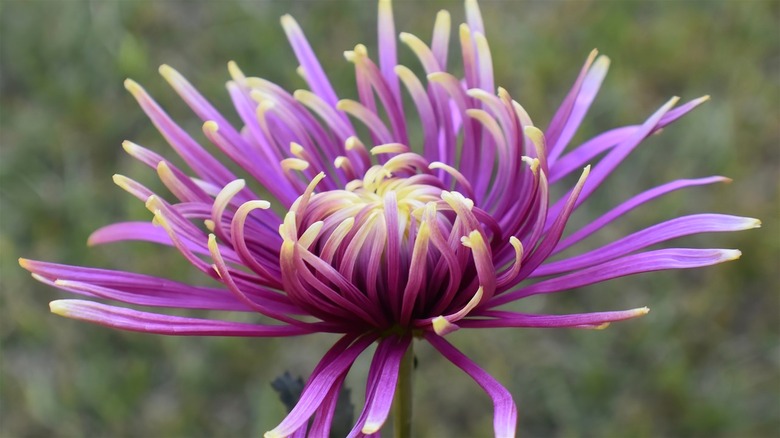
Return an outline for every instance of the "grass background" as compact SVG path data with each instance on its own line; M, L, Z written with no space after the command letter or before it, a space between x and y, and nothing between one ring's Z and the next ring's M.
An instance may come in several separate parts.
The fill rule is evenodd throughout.
M711 93L712 101L643 144L574 217L575 227L641 190L678 178L725 174L735 182L678 192L625 217L583 245L588 248L677 215L708 211L759 217L765 224L761 230L686 238L679 244L742 249L742 260L702 270L648 274L520 303L518 309L558 313L649 306L653 311L645 318L598 331L495 330L453 334L450 339L507 386L520 407L520 436L606 437L770 437L780 430L779 193L780 109L780 2L756 0L646 1L560 0L481 2L498 79L543 127L567 91L587 53L595 46L612 58L612 70L577 140L617 125L640 122L673 94L688 99ZM121 85L126 76L141 82L191 133L199 134L199 124L157 74L157 65L166 62L182 72L235 121L224 87L227 60L236 60L245 72L273 80L289 90L305 86L293 72L296 65L277 18L289 11L299 20L341 96L354 97L352 70L340 53L363 41L375 53L375 5L366 1L81 1L5 0L0 3L0 305L1 375L0 435L4 437L257 437L280 421L285 412L269 382L286 370L306 376L334 338L326 336L281 340L164 337L118 332L49 315L46 302L64 295L35 282L15 263L18 256L70 263L118 268L199 281L176 252L138 243L86 248L85 241L91 230L114 221L150 217L141 204L110 182L112 173L127 174L158 189L154 174L121 152L120 141L130 139L172 157L168 148ZM492 407L476 385L429 348L419 345L415 432L419 436L485 437L491 434ZM436 10L448 8L457 24L463 16L460 2L395 2L397 31L409 31L428 39ZM362 358L349 381L359 406L368 359ZM403 46L401 61L417 66Z

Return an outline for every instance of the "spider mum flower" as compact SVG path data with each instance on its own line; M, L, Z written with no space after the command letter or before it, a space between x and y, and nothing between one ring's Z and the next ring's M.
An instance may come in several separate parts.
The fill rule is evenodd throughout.
M437 15L430 44L408 33L396 34L389 0L379 0L377 64L361 44L344 55L355 66L358 100L339 99L297 23L289 15L280 19L310 89L289 92L268 81L244 75L232 62L227 89L244 126L237 130L181 75L166 65L159 72L203 122L203 134L224 156L212 156L186 132L133 80L125 81L128 90L190 170L180 169L159 154L129 141L122 145L130 155L153 168L176 199L165 199L128 177L115 175L115 183L142 201L155 216L152 222L124 222L103 227L89 238L90 245L139 239L175 247L192 265L220 284L214 287L193 286L140 274L21 259L21 265L40 281L83 296L151 307L256 312L275 322L254 324L166 315L84 300L52 301L50 310L60 315L125 330L172 335L271 337L327 332L344 334L316 366L294 410L266 436L326 436L333 418L337 395L354 360L372 344L377 343L366 385L366 401L351 436L376 434L387 418L399 378L399 368L415 337L423 339L482 386L495 404L495 436L514 436L517 409L508 390L443 338L459 328L532 327L602 328L611 322L645 315L648 308L565 315L539 315L499 309L505 305L532 295L559 292L641 272L701 267L739 258L738 250L677 248L646 250L652 246L683 235L741 230L760 226L759 220L718 214L697 214L668 220L596 249L552 262L550 257L573 246L627 212L651 200L683 188L727 181L720 176L672 181L639 194L562 239L568 218L642 141L708 99L699 98L679 106L675 96L642 123L608 130L577 146L568 147L607 73L609 59L591 52L567 96L544 131L536 127L523 107L494 82L490 49L476 1L466 0L467 23L457 28L464 78L447 73L451 25L447 11ZM426 75L419 77L397 61L397 40L410 49L419 60ZM225 164L229 159L268 190L268 200L251 191ZM559 199L552 199L550 187L579 172L579 180ZM422 125L421 141L411 144L407 123ZM269 208L273 202L288 211L282 217ZM403 96L408 94L413 105L404 109Z

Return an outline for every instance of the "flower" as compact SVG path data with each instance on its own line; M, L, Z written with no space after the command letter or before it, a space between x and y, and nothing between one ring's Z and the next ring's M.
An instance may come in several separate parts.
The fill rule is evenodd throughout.
M467 23L459 27L464 79L447 73L450 21L447 12L438 14L430 47L413 35L402 33L399 38L419 59L427 77L419 79L409 68L397 65L395 28L389 1L379 1L379 63L375 64L361 44L344 55L355 67L359 100L339 100L298 25L288 15L281 20L311 91L288 92L267 81L246 76L231 62L228 90L245 128L236 130L178 72L164 65L159 71L204 122L203 133L215 147L268 190L270 202L253 193L223 162L207 152L168 116L137 83L128 80L125 85L191 171L184 171L153 151L125 141L127 153L155 169L177 201L166 200L125 176L114 176L115 183L147 204L154 222L126 222L103 227L90 237L91 245L140 239L175 247L193 265L218 282L218 287L198 287L138 274L28 260L20 261L38 280L78 294L141 306L255 312L277 322L253 324L172 316L81 300L57 300L50 305L54 313L126 330L175 335L292 336L320 332L344 334L314 370L296 408L267 436L322 435L330 428L337 394L353 362L370 344L378 343L369 371L366 403L352 433L372 434L380 429L389 413L404 358L416 337L424 339L481 385L495 403L495 435L514 435L517 410L510 394L498 382L444 339L447 334L460 328L525 327L603 328L608 323L647 314L647 308L573 315L531 315L499 308L530 295L559 292L639 272L700 267L738 258L737 250L679 248L646 250L673 238L697 233L735 231L759 226L756 219L710 214L678 217L576 256L550 261L551 257L581 241L625 213L657 197L682 188L727 180L721 177L673 181L635 196L563 239L567 218L646 137L662 129L706 100L702 97L675 108L677 97L666 103L642 124L612 129L566 151L606 74L610 60L593 52L545 132L535 127L525 110L503 88L494 93L491 55L476 2L466 1ZM559 199L551 199L550 188L584 167L579 180ZM413 145L406 128L409 122L422 126L422 140ZM283 217L270 209L272 202L288 211ZM405 111L401 98L408 94L413 104Z

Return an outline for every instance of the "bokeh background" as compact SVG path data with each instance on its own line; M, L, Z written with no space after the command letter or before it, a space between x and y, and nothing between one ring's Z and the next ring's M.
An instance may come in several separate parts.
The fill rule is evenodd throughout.
M759 230L682 239L679 244L742 249L740 261L694 271L654 273L527 301L515 308L559 313L649 306L653 311L643 319L617 324L604 331L506 330L454 333L450 339L507 386L520 407L520 436L603 437L771 437L780 431L779 183L780 127L780 2L755 0L645 1L482 1L498 79L543 127L563 97L589 51L595 47L612 58L612 70L577 140L614 126L640 122L673 94L688 99L711 93L712 101L643 144L574 217L575 225L584 223L633 194L676 178L727 174L735 182L677 192L624 218L582 245L589 248L677 215L706 211L761 217L765 226ZM113 267L202 282L175 251L140 243L86 248L88 233L115 220L150 218L143 205L111 183L112 173L127 174L161 190L153 173L124 154L119 143L128 138L171 157L170 151L121 84L127 76L139 81L191 132L199 136L201 125L156 72L166 62L182 72L235 121L225 89L227 60L235 60L249 74L268 78L290 90L304 87L277 18L289 11L299 20L341 96L355 97L352 69L341 54L361 41L375 54L375 7L372 1L153 1L5 0L0 3L0 221L0 339L2 343L0 434L4 437L259 437L286 414L269 382L285 371L305 377L334 339L326 335L282 340L165 337L118 332L57 317L48 313L47 302L65 295L34 282L15 262L18 256L70 263ZM470 378L420 344L415 403L417 436L477 437L491 434L492 406ZM395 2L397 29L429 38L435 12L447 7L458 24L463 18L461 2ZM367 359L362 358L349 380L355 404L361 405ZM410 53L401 46L401 61L418 68Z

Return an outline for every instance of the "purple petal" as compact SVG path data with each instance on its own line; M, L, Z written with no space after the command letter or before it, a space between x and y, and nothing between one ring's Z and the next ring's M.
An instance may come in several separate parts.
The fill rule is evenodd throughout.
M571 140L595 98L609 68L609 59L605 56L600 56L594 63L585 76L572 107L571 111L566 120L559 138L550 147L550 151L548 159L552 166Z
M373 371L376 375L374 384L369 397L367 395L367 403L364 409L366 416L361 432L367 434L378 432L388 417L392 404L398 378L400 363L412 340L411 338L387 338L380 343L378 349L386 345L387 352L380 361L372 362L370 373Z
M556 247L552 254L558 253L580 241L597 231L617 218L641 205L666 194L683 188L720 182L730 182L731 180L727 178L719 176L694 179L684 179L678 180L653 188L633 197L561 241Z
M131 331L166 335L185 336L227 336L250 337L271 337L294 336L312 333L314 330L286 325L272 326L174 316L151 313L107 305L90 301L80 300L57 300L50 303L51 312L66 317L93 323L113 328Z
M596 156L620 143L636 132L640 125L631 125L610 130L598 135L577 147L561 159L555 161L551 166L550 181L553 183L563 178L570 173L582 167ZM661 129L675 121L709 99L708 95L704 97L692 100L670 111L664 115L650 134L656 133Z
M741 254L739 250L716 249L699 249L680 248L651 251L627 256L569 274L536 283L513 292L505 293L496 297L487 304L488 307L495 307L529 296L544 293L558 292L597 283L624 276L647 272L670 269L688 269L712 265L737 259Z
M674 97L659 108L651 117L647 119L639 129L628 138L615 147L595 166L576 203L575 208L587 199L625 158L658 126L659 122L662 118L677 102L680 98ZM564 207L567 197L563 197L551 209L551 217L555 217Z
M222 186L237 178L204 149L188 134L171 119L167 114L146 92L142 87L133 81L128 79L125 83L126 88L132 93L141 107L169 143L188 165L192 169L202 178Z
M445 357L455 365L465 372L481 386L492 400L494 405L494 433L496 438L514 437L516 433L517 410L511 395L500 383L453 346L441 337L431 332L425 332L424 337Z
M333 354L326 354L312 374L297 404L285 419L275 428L265 434L265 438L286 437L306 424L309 418L319 407L333 386L340 381L342 375L347 372L359 355L372 343L377 339L377 335L366 335L356 340L352 337L346 336L332 348ZM344 347L348 340L352 345Z
M572 87L553 117L545 133L551 145L556 145L575 104L576 100L586 76L598 54L598 51L594 49L589 55L582 68ZM549 154L556 156L561 151L551 150Z
M579 255L543 265L536 269L530 276L534 277L551 275L580 269L602 263L661 242L688 235L712 232L731 232L760 227L761 222L757 219L726 215L714 214L700 214L676 218L644 229L597 249Z
M380 0L378 8L378 39L379 59L382 75L390 88L396 101L400 101L400 95L398 79L394 71L397 61L396 33L395 28L391 0Z
M311 425L308 436L311 438L328 438L330 433L340 392L347 373L343 373L336 381L333 385L317 410Z
M504 311L491 311L477 312L476 317L489 317L494 319L465 319L460 321L459 325L464 328L504 328L508 327L519 328L556 328L563 327L586 328L605 328L610 322L619 321L646 315L650 310L646 307L622 311L596 312L592 313L559 315L549 315L527 314Z
M73 292L93 296L99 296L138 305L184 308L201 308L201 306L210 306L205 308L233 310L239 310L247 308L238 302L228 291L223 289L189 285L162 278L127 272L58 264L24 259L20 259L21 266L39 277L38 279L56 287L63 287L55 284L56 279L91 285L99 288L91 291L81 287L77 290L65 287L63 288ZM291 303L286 295L254 285L250 295L256 300L262 301L264 305L277 311L293 314L302 314L301 309Z
M283 28L299 62L305 73L305 78L313 92L318 95L327 102L330 106L335 107L338 98L323 69L322 68L298 23L290 15L284 15L281 20Z
M168 234L163 228L154 225L150 222L139 222L135 221L117 223L102 227L91 234L88 239L88 246L112 243L124 241L145 241L173 247L173 243ZM198 245L185 240L185 244L192 252L203 255L208 255L208 251L201 245Z

